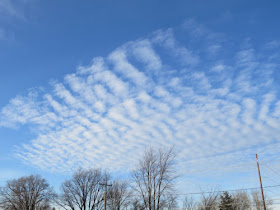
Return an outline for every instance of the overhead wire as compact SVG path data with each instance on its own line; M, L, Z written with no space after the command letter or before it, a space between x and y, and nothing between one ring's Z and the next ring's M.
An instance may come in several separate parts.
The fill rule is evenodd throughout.
M280 196L279 194L274 192L270 190L265 190L268 191L278 196Z
M209 191L203 192L205 191L199 192L183 193L182 193L183 195L198 194L208 193L212 193L227 192L225 191L229 192L240 191L244 191L253 190L260 189L260 187L253 187L249 188L243 188L237 189L225 190ZM272 185L268 186L264 186L263 188L271 188L280 187L280 185Z
M265 176L263 176L263 178L268 179L274 183L277 184L278 184L280 183L275 181L269 177Z
M280 173L277 172L265 164L261 164L265 166L273 172L279 176L280 176Z
M217 193L226 192L243 191L253 190L260 189L260 187L251 187L249 188L243 188L235 189L221 190L205 191L198 192L182 193L172 193L175 195L185 195L202 194ZM273 185L265 186L262 188L273 188L280 187L280 183L279 185ZM22 191L19 193L30 192L39 192L37 191ZM0 189L0 194L3 194L3 189L4 191L3 187L1 188Z

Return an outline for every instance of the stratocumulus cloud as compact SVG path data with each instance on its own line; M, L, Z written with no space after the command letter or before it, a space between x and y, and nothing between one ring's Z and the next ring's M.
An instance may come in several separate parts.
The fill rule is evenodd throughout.
M125 170L133 165L146 146L169 147L173 145L178 153L179 164L182 171L202 165L220 163L228 159L227 164L232 164L231 157L238 154L238 160L246 162L248 155L257 152L269 154L275 154L279 148L280 132L280 120L279 75L277 61L253 48L230 50L230 59L223 57L223 42L215 41L206 29L195 27L193 22L188 22L185 26L188 33L197 35L205 41L203 50L198 50L187 47L176 40L172 29L156 31L145 38L129 42L118 48L105 57L95 57L89 66L80 66L76 72L65 76L64 81L51 83L52 91L48 92L32 90L25 96L18 96L11 100L1 111L0 125L7 127L26 125L36 127L36 137L27 143L17 147L16 155L27 163L41 168L56 171L64 171L81 165L85 167L93 166L106 168L114 171ZM218 155L224 155L219 160Z

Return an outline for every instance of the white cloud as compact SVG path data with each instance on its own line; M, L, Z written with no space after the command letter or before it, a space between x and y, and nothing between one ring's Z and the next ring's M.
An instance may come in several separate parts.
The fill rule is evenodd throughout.
M162 66L160 57L157 55L153 49L149 40L141 40L141 41L133 43L132 48L133 48L132 50L135 57L144 63L147 64L147 68L151 70L157 70L161 68L161 66Z
M174 36L173 31L172 29L167 29L169 30L163 31L160 30L154 33L153 42L161 44L162 46L166 48L167 51L170 51L171 56L175 57L181 64L188 65L195 65L199 63L199 56L194 53L190 50L183 46L178 43Z
M279 48L280 44L280 41L276 40L272 40L274 41L271 41L265 44L265 48L270 49L272 49Z
M0 1L0 12L3 13L7 13L9 15L16 16L17 14L17 9L16 11L14 4L13 6L12 1L7 0L4 0Z
M189 31L193 36L198 38L199 37L207 35L208 31L209 32L207 28L203 25L198 23L195 19L190 19L186 20L183 24L183 27Z
M132 65L128 62L126 58L126 54L124 50L118 49L109 55L109 59L115 64L115 69L119 72L125 77L126 77L134 82L137 86L140 85L145 85L146 81L146 79L145 75L141 72L140 72Z
M229 67L222 64L217 64L210 69L210 70L214 72L222 72L227 69L229 68Z
M190 168L194 170L203 167L234 164L232 157L237 155L238 161L246 163L249 156L257 152L263 155L274 155L279 147L280 132L278 128L280 124L279 116L280 111L279 92L276 81L272 78L277 66L263 60L260 65L254 50L243 50L236 52L232 52L232 59L228 62L220 59L214 62L204 63L204 55L193 53L195 50L185 48L176 40L171 29L165 31L159 31L147 38L127 43L110 53L105 59L100 57L93 59L92 65L79 67L76 73L66 75L64 81L52 84L52 91L48 92L32 91L26 96L17 96L1 109L0 126L14 127L24 125L37 128L37 137L22 145L18 145L17 155L27 163L46 170L61 171L70 170L80 165L101 167L115 171L128 171L133 165L146 145L152 145L166 147L174 145L179 158L180 171L184 172ZM260 66L266 66L270 73L260 71Z
M218 54L217 53L221 50L221 45L217 44L214 44L208 47L208 49L209 53L214 56Z
M0 3L0 15L2 18L6 17L10 17L24 20L25 18L23 10L23 5L29 2L27 1L21 1L1 0Z

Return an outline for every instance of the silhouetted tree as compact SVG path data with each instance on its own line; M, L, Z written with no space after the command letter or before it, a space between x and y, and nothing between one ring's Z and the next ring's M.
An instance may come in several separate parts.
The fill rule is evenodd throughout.
M216 190L212 188L213 189L208 190L208 193L202 193L201 196L200 202L198 204L198 209L201 210L213 210L217 209L218 205L219 195L219 191Z
M66 209L77 210L75 209L84 210L100 210L103 208L103 204L104 186L100 185L100 183L106 183L109 179L108 174L104 173L98 169L83 169L80 168L73 174L72 178L66 181L61 185L61 189L62 193L57 203L63 208Z
M30 175L7 181L2 193L1 200L1 205L2 209L11 210L50 210L51 208L49 204L53 199L55 195L52 189L49 185L45 179L38 175Z
M114 181L108 191L108 201L107 203L108 209L113 210L120 210L124 209L128 207L130 202L130 197L132 193L131 190L128 189L129 186L127 182L123 181Z
M195 210L197 205L197 203L194 199L194 198L189 196L185 196L183 202L183 209L186 210Z
M159 210L168 207L169 202L168 201L169 198L174 195L174 180L177 178L174 167L175 166L173 148L172 148L167 151L160 150L155 150L151 147L145 151L144 156L140 159L136 169L132 171L132 178L134 182L133 188L138 195L138 199L141 203L140 205L145 207L145 209L152 210Z
M131 202L131 205L130 210L144 210L145 208L137 198L135 200L134 198Z

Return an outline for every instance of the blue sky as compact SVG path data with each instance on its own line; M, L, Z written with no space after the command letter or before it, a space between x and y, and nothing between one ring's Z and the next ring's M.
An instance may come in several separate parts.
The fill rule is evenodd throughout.
M223 189L233 189L258 186L255 158L256 153L275 170L280 170L276 160L279 159L280 134L279 129L280 122L279 67L280 50L279 9L280 4L276 1L203 1L105 1L48 1L32 0L18 1L0 0L0 87L1 91L0 104L0 181L32 173L40 173L56 186L77 166L92 167L101 167L110 171L117 176L125 176L133 166L147 145L165 147L173 146L178 156L178 171L181 175L179 187L182 192L192 192L208 186L218 185ZM264 166L264 176L277 181L280 177ZM271 180L264 178L264 185L275 185Z

